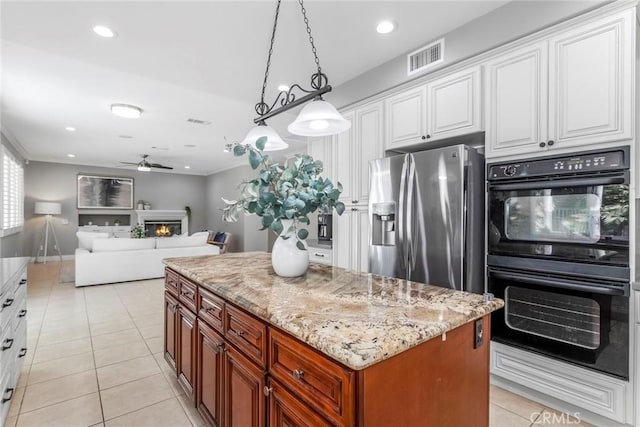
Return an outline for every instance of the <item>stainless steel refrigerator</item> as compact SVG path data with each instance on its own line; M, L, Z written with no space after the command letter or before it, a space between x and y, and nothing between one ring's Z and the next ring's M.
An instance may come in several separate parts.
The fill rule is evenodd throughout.
M484 293L484 157L475 150L465 145L454 146L398 155L370 161L370 181L369 207L371 228L369 258L370 272L376 274L478 293Z

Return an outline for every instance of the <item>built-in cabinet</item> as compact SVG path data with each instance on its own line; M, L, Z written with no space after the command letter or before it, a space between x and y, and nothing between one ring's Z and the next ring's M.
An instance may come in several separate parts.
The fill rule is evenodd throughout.
M333 265L339 267L360 272L369 272L368 259L370 224L368 206L349 206L341 216L333 215Z
M386 131L385 150L401 149L420 144L425 144L424 149L428 149L429 142L482 130L481 77L481 66L476 66L469 69L459 71L391 96L385 99L386 119Z
M485 79L486 99L485 104L486 158L544 152L558 148L570 148L632 139L633 133L632 99L634 50L632 38L634 13L630 10L565 32L550 38L522 47L489 60L485 65Z

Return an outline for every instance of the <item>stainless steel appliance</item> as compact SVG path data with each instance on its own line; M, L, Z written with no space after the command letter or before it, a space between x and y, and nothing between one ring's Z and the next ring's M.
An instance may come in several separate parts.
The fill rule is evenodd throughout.
M369 272L386 276L402 278L459 290L484 293L484 157L467 145L455 145L447 147L389 157L370 162L370 179L369 208L371 229L369 259Z
M318 240L327 242L332 240L332 214L318 214Z
M629 358L629 167L630 161L628 147L622 148L488 165L488 291L505 300L505 309L492 317L492 339L506 344L527 349L628 380Z

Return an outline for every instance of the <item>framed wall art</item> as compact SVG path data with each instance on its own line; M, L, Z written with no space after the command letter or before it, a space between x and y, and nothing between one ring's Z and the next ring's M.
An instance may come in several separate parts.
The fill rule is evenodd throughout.
M77 179L77 209L133 209L133 178L123 177L113 177L78 174Z

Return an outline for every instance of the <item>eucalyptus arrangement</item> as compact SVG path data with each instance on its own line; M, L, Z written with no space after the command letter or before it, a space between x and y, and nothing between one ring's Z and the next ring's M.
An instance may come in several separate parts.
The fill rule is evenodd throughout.
M307 155L297 155L294 163L282 166L274 162L263 152L267 138L262 136L256 142L255 147L237 143L233 144L233 154L238 157L247 154L250 166L254 170L260 169L257 178L241 183L242 197L238 200L223 200L226 205L223 211L223 220L234 223L241 212L258 215L262 218L262 230L270 229L284 239L293 237L297 240L296 245L299 250L307 250L302 242L308 237L308 231L297 224L310 225L309 214L319 210L325 214L335 210L340 215L345 211L345 205L337 200L343 190L341 183L333 184L329 179L319 176L323 170L323 163Z

